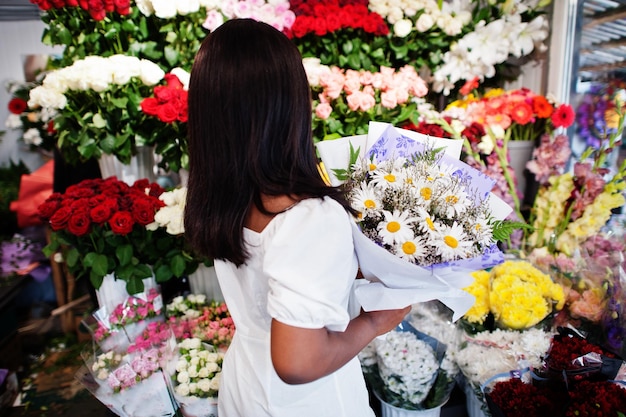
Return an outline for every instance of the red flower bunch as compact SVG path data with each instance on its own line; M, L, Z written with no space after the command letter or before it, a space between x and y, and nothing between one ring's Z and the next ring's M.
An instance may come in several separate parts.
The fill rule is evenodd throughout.
M589 342L583 338L571 335L559 335L554 337L546 360L546 364L549 369L557 371L582 369L588 362L584 359L585 355L592 353L608 357L616 357L612 354L605 351L598 346ZM593 365L599 366L599 362Z
M153 131L155 143L155 151L160 157L160 166L166 170L176 172L182 168L187 169L188 152L187 147L188 93L182 81L173 71L164 75L165 85L157 85L153 90L154 96L143 99L140 105L142 112L158 120ZM177 68L181 76L189 74L184 70Z
M106 13L110 13L115 12L121 15L127 15L131 12L130 5L130 0L30 0L32 4L36 4L41 10L47 11L51 9L58 9L66 7L79 7L89 13L94 20L102 20L106 17Z
M165 205L158 197L165 191L162 187L145 179L137 181L131 186L112 177L107 179L88 179L67 188L64 194L54 193L38 207L38 214L49 223L52 230L51 242L43 250L49 256L58 251L62 252L69 268L76 278L88 276L95 288L99 288L105 275L114 274L116 278L126 281L128 294L144 292L143 279L154 276L159 283L189 272L189 266L197 267L197 262L186 250L184 237L170 235L163 227L152 227L156 211Z
M188 112L187 91L177 76L171 73L165 74L166 85L162 85L154 87L154 97L145 98L141 103L141 108L144 113L156 117L163 122L168 123L172 123L176 121L186 123L188 116Z
M291 9L296 15L296 19L291 28L291 35L296 38L301 38L309 34L317 36L323 36L342 29L361 29L366 33L385 36L389 33L389 29L383 18L379 14L368 11L368 0L321 0L307 1L290 1Z
M556 128L567 128L574 122L575 112L569 104L561 104L557 106L549 101L545 96L539 95L526 88L521 89L507 91L499 90L493 90L489 92L482 98L476 100L471 99L467 101L467 120L480 123L485 126L498 126L506 131L510 131L510 140L535 140L545 133L551 134Z
M587 417L618 416L617 411L626 412L626 389L619 384L607 381L581 381L570 393L570 401L565 417L579 417L583 416Z

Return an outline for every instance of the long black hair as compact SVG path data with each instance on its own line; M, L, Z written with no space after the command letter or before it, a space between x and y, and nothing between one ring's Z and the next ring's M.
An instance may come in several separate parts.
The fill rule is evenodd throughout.
M301 56L296 47L286 36L268 24L248 19L233 19L227 21L206 37L197 54L192 68L188 96L189 172L188 189L184 221L186 237L197 252L212 259L226 259L240 266L247 258L243 240L243 228L248 210L253 203L264 213L268 213L261 202L261 194L274 195L288 195L306 198L331 196L351 212L340 189L326 185L318 172L311 128L311 94Z

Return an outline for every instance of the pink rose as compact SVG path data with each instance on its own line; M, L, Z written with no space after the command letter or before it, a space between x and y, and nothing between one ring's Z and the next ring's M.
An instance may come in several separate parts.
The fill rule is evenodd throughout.
M316 107L315 112L316 116L321 119L325 120L329 117L332 112L332 108L330 104L328 103L319 103Z
M391 91L381 92L381 105L386 108L388 109L392 109L396 107L398 103L397 100L395 92Z

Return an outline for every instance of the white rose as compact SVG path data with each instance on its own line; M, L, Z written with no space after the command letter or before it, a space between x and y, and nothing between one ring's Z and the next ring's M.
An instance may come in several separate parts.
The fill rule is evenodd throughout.
M35 128L31 128L24 132L23 137L24 140L26 144L31 145L38 146L42 144L43 142L42 138L41 138L39 130Z
M212 380L211 378L211 384L210 386L212 390L217 391L219 388L219 383L221 374L218 373Z
M185 359L181 359L176 363L176 367L175 368L178 373L179 371L179 373L187 370L188 364L186 360Z
M192 382L190 383L189 384L189 392L193 394L194 393L196 393L198 389L197 384L198 383Z
M420 32L425 32L432 28L435 22L434 21L433 17L429 14L423 13L425 14L420 15L416 23L416 29Z
M199 11L200 5L199 0L176 0L176 7L179 15L185 15Z
M190 360L190 364L196 366L199 364L200 360L201 359L197 356L197 352L195 356L194 354Z
M202 367L198 373L198 376L201 378L206 378L212 373L205 367Z
M219 355L216 353L212 352L208 352L206 359L207 362L217 362L219 358Z
M66 96L56 90L50 89L42 86L38 86L31 90L29 96L28 106L32 108L39 106L46 108L62 109L66 106L67 102Z
M211 380L207 378L203 378L205 379L201 379L198 383L198 387L201 391L205 392L209 392L211 389Z
M155 63L145 59L140 59L140 78L144 84L150 86L155 85L161 81L164 78L165 72Z
M175 387L175 392L180 395L183 396L188 396L189 394L190 393L188 384L184 383Z
M156 16L162 19L174 18L177 14L176 2L171 0L152 0L152 5L154 9L154 12Z
M197 378L198 376L198 372L197 368L193 367L190 367L188 370L188 374L190 378Z
M152 6L152 2L149 0L136 0L135 3L137 7L143 15L148 16L152 15L154 12L154 10Z
M184 384L188 382L189 382L189 373L185 371L178 373L177 378L177 382Z
M205 365L205 369L210 373L214 373L218 371L219 370L219 366L216 363L212 362L213 363L208 363Z
M406 19L401 19L396 22L393 26L394 34L398 37L403 38L407 36L411 33L413 26L412 22L410 20Z
M98 372L97 377L97 379L104 380L105 380L108 378L109 374L107 370L106 369L102 369Z

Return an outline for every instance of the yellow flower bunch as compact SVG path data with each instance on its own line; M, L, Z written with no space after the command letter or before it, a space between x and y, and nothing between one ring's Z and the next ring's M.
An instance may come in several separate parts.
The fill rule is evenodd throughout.
M527 261L519 260L509 260L493 268L491 272L483 271L477 271L472 274L475 279L475 283L464 289L476 297L476 304L465 314L464 319L473 324L483 324L489 315L493 315L494 321L500 327L518 330L526 329L538 324L555 310L562 310L565 300L563 288L558 284L554 283L550 276L542 272Z

